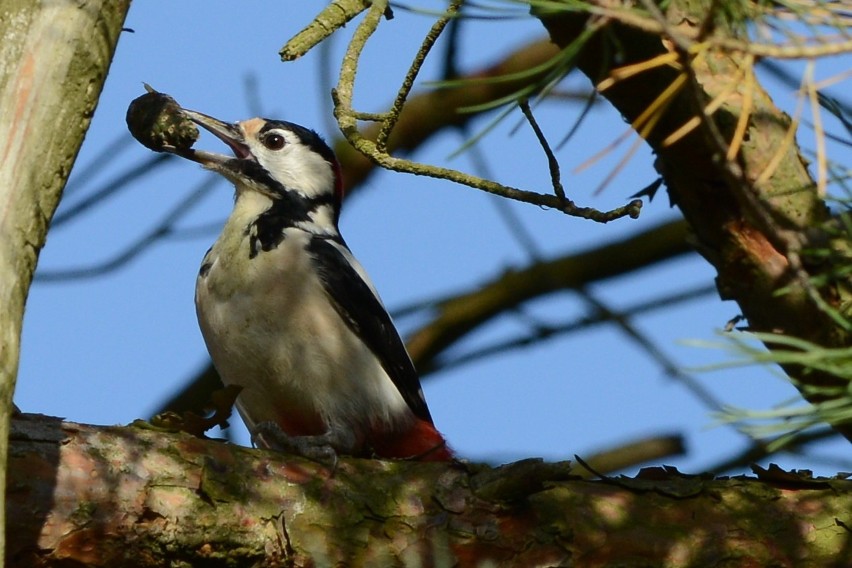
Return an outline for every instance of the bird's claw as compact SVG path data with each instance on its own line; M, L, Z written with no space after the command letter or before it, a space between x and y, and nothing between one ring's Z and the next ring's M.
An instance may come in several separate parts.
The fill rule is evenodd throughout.
M265 447L276 451L293 453L309 459L335 468L338 461L338 454L331 442L331 436L327 433L322 435L306 436L292 436L283 431L276 423L268 421L257 424L252 435L252 443L259 447Z

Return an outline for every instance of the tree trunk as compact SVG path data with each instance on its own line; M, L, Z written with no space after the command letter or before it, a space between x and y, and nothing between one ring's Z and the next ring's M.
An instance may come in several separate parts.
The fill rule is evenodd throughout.
M0 14L0 68L0 170L0 306L4 307L0 313L0 487L5 487L5 463L12 399L18 367L21 328L25 303L39 253L44 243L49 224L95 108L130 1L93 0L85 2L58 1L4 0ZM0 506L0 527L4 526L4 513ZM3 534L0 530L0 555L3 549Z
M751 72L752 63L743 51L710 47L698 57L679 61L681 68L690 68L692 76L660 111L657 124L642 134L658 156L655 166L664 179L673 203L679 207L690 226L698 250L716 269L720 297L736 300L751 330L795 336L825 347L847 347L852 345L852 335L833 318L826 306L848 320L852 297L848 276L831 279L819 288L808 281L811 275L831 274L831 269L849 263L849 245L844 238L833 238L826 229L831 218L795 142L787 139L792 120L776 106L755 79L750 88L741 71ZM613 22L584 46L576 65L598 86L612 71L678 52L677 43L665 34ZM673 65L657 65L602 89L602 93L632 125L677 81L681 71ZM669 32L683 38L698 38L707 20L720 20L720 4L707 0L681 0L670 3L666 17ZM847 396L848 381L828 374L786 364L785 369L806 399L814 403ZM537 13L556 44L566 48L591 24L587 13L563 11L544 13ZM678 141L667 143L667 138L702 112L706 104L718 97L725 100L714 113ZM724 146L731 143L744 112L748 121L735 157L726 159ZM706 40L737 38L737 34L718 23ZM817 263L802 255L807 248L833 251ZM852 422L831 425L852 441ZM616 10L616 5L601 2L601 8ZM659 23L648 16L651 27Z
M343 459L333 469L301 458L135 427L92 427L29 414L14 420L8 497L10 517L8 562L14 567L203 565L208 566L573 566L847 566L852 559L848 518L852 505L852 480L810 480L794 475L777 475L775 484L752 478L716 479L688 476L658 467L635 479L621 478L587 481L572 477L569 464L526 460L495 469L479 465Z

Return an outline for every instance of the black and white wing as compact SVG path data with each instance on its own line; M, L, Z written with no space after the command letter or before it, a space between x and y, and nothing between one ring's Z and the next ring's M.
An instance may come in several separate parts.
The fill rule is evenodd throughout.
M306 248L314 259L323 285L338 313L354 333L359 336L380 361L382 366L412 411L418 418L433 422L421 388L418 374L396 328L362 268L342 240L314 236Z

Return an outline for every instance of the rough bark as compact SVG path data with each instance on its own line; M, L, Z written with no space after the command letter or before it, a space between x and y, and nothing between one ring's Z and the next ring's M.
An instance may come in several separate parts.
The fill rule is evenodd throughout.
M848 243L834 242L824 228L830 217L796 144L786 140L791 121L774 103L758 83L754 85L751 113L743 142L735 159L729 162L705 124L673 144L665 145L664 140L697 114L698 109L728 89L733 92L711 118L722 139L730 143L747 97L744 80L737 84L737 70L748 65L745 55L736 51L708 50L704 57L689 61L699 94L689 87L680 91L645 138L658 156L655 166L662 176L673 202L680 208L694 235L698 251L718 270L717 286L723 299L736 299L752 330L796 336L826 347L849 347L852 337L819 305L824 302L849 318L850 292L848 278L834 280L817 291L805 284L799 263L813 275L830 271L831 265L810 263L801 254L803 248L831 248L840 253L833 260L848 263ZM596 85L615 68L643 62L670 52L675 44L654 33L613 22L585 46L576 64ZM677 77L680 70L665 65L654 67L605 89L602 93L632 124ZM671 3L666 15L671 31L694 38L707 17L718 5L708 0L684 0ZM804 397L814 403L845 394L845 380L789 365L784 368L797 382ZM581 13L560 12L540 15L555 44L565 48L585 29L590 17ZM758 183L761 174L781 148L785 154L770 179ZM852 423L832 425L852 441ZM737 35L734 31L720 28L715 33ZM823 387L829 387L836 394L827 394Z
M0 9L0 131L0 294L0 415L0 462L5 463L10 413L18 365L20 336L25 302L39 253L44 243L49 224L95 108L129 4L129 0L112 1L94 0L83 2L60 1L4 0ZM0 472L0 487L5 486L5 479ZM0 526L4 525L0 506ZM2 550L2 537L0 533L0 554Z
M494 469L484 466L341 459L335 469L291 456L134 427L91 427L33 415L14 420L8 498L11 517L8 558L10 566L295 566L607 566L847 566L850 560L849 512L852 508L852 480L803 480L791 475L782 486L749 478L714 479L686 476L660 469L648 470L641 478L589 481L571 478L568 465L525 461Z

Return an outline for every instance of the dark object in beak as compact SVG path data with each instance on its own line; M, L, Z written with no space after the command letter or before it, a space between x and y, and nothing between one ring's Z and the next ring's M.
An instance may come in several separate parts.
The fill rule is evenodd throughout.
M199 136L199 131L190 119L181 112L181 108L173 98L163 93L159 93L145 83L146 93L130 102L126 116L126 120L128 128L135 139L148 148L157 152L180 153L189 151Z
M145 83L146 93L132 101L128 108L126 119L129 130L135 139L151 150L174 154L199 163L209 168L222 171L234 169L233 157L191 148L200 136L196 124L211 132L228 145L238 160L255 161L245 141L242 130L238 125L224 122L207 115L182 108L175 99L166 94L158 92Z
M188 117L191 121L209 131L229 146L237 159L250 160L254 158L245 142L242 132L236 124L227 123L202 113L180 108L181 113ZM206 151L194 150L181 155L207 166L214 165L220 165L233 159L232 157Z

